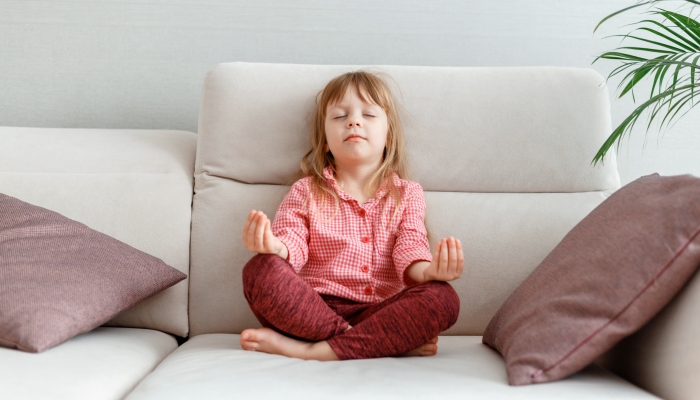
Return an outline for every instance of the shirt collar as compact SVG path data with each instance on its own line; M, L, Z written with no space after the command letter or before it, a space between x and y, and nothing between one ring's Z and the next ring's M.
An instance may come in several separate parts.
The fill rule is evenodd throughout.
M331 187L338 195L342 199L347 201L356 200L351 196L345 192L339 187L334 175L333 170L330 166L326 166L323 171L324 176ZM375 196L367 201L368 202L375 200L380 200L387 195L389 187L386 181L381 184L381 185L375 194ZM392 177L395 184L398 188L400 179L395 172Z

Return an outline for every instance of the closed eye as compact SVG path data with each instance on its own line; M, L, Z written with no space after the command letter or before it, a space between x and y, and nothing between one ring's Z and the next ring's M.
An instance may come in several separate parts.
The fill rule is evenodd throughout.
M339 115L341 116L337 116L332 119L338 119L343 118L346 116L344 115Z
M375 115L368 114L364 114L364 116L369 117L375 117Z

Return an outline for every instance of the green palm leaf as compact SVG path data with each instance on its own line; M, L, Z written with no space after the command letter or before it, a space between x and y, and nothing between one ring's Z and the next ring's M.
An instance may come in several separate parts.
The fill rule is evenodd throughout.
M613 132L608 138L603 145L594 158L592 162L595 166L599 162L603 163L603 158L612 145L617 141L618 150L620 144L619 139L620 139L631 131L632 127L641 114L650 106L660 100L663 100L678 91L690 89L691 85L676 87L675 90L667 90L657 95L652 97L634 110Z
M679 114L681 110L686 109L680 118L697 104L695 100L696 88L700 88L700 81L695 75L700 69L700 23L689 16L663 9L656 9L645 13L662 20L644 19L634 24L640 26L626 35L614 35L608 37L622 37L622 41L634 41L632 43L601 54L594 59L592 64L601 59L619 61L623 64L618 66L609 74L607 80L619 74L625 73L617 88L620 98L629 93L635 103L634 88L646 77L653 78L652 88L648 99L639 106L613 130L593 159L592 164L602 163L607 152L616 142L619 151L620 142L624 135L631 133L633 127L643 113L648 113L647 135L654 120L662 118L658 128L669 127ZM646 0L609 15L599 22L594 31L603 23L614 16L637 7L673 0ZM693 7L700 4L700 0L682 0Z

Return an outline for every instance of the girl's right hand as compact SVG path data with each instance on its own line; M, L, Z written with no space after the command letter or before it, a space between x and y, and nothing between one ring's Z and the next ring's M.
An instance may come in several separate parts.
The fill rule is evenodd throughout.
M267 216L261 211L252 210L249 214L243 229L242 235L243 243L247 249L253 252L261 254L276 254L286 259L287 255L286 246L278 239L273 235L270 228L271 224Z

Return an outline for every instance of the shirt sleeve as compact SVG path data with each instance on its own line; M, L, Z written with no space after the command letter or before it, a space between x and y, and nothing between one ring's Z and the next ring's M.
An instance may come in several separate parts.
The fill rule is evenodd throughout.
M289 255L289 262L296 272L298 273L308 260L309 227L308 210L306 203L310 189L307 180L303 179L294 183L290 190L284 198L278 209L271 227L272 233L281 241L286 245Z
M404 277L405 269L415 261L432 261L432 256L426 230L425 223L426 202L425 201L422 187L417 183L413 182L406 188L402 201L402 207L401 220L399 224L397 235L392 254L395 267L400 277ZM416 284L412 279L406 277L404 281L407 285Z

